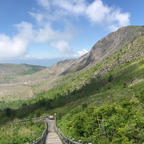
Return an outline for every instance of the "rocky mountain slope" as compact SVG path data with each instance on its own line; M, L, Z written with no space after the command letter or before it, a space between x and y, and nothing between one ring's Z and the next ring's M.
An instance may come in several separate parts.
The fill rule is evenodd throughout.
M142 36L144 33L144 27L142 26L126 26L128 27L123 27L119 29L115 32L113 32L108 35L102 39L97 42L92 48L91 51L77 59L72 59L59 62L53 66L52 66L51 70L54 72L57 72L57 74L62 75L60 74L64 75L70 72L75 72L83 69L94 64L98 63L104 59L110 56L110 55L123 48L125 45L134 40L138 37Z
M93 47L90 52L81 57L73 62L68 69L66 69L64 73L72 71L75 71L80 70L92 64L94 64L98 63L104 59L110 56L110 55L124 47L125 45L134 40L138 37L144 34L144 27L142 26L129 26L118 29L116 32L111 33L107 36L97 42Z

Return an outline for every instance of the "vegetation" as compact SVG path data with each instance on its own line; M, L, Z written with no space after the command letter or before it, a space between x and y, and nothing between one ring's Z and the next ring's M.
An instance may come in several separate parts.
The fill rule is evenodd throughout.
M134 100L128 101L130 100L125 100L119 103L115 103L108 105L104 105L99 107L93 106L84 107L82 106L77 108L73 110L63 118L59 124L60 127L65 134L76 139L77 140L81 140L85 143L91 142L94 143L104 144L108 143L115 144L142 144L144 141L144 136L143 138L144 132L144 112L142 103L136 99Z
M30 122L23 123L19 123L14 125L8 126L4 126L0 128L0 144L28 144L26 143L32 144L32 141L36 139L41 136L43 131L45 127L43 122L40 122L34 123L30 121Z
M70 137L74 137L77 140L83 140L84 143L88 143L88 142L104 144L106 143L117 144L142 144L144 141L143 135L144 135L144 92L143 88L144 84L144 61L142 57L141 57L136 60L132 60L127 62L121 63L121 56L124 56L119 54L119 59L121 64L111 68L110 70L99 77L92 79L89 85L87 86L89 91L85 93L87 96L87 100L83 98L83 103L79 103L82 105L74 109L59 121L59 126L64 133ZM112 60L118 53L108 59L107 63L112 64Z

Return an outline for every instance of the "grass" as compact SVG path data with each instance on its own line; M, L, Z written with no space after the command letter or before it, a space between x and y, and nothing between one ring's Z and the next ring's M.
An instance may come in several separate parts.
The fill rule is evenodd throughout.
M43 131L45 127L43 122L31 123L33 122L27 122L25 123L21 123L9 126L4 126L0 128L0 144L28 144L26 143L32 144L32 141L36 139L41 136Z

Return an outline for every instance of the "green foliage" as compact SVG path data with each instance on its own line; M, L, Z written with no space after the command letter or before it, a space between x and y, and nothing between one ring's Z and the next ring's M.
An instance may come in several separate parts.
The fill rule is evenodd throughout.
M28 144L26 143L32 144L32 141L36 139L41 136L43 131L45 127L43 122L33 123L30 121L29 122L16 124L14 125L8 126L4 126L0 128L0 144Z
M83 105L81 108L79 107L64 116L59 122L59 126L64 133L70 137L74 137L77 140L81 139L85 143L91 142L93 143L104 144L108 143L115 144L140 144L144 142L144 137L143 139L144 131L144 112L143 108L144 102L144 93L143 89L144 83L144 68L143 57L139 57L138 59L132 60L134 59L128 60L124 60L124 55L129 53L125 51L133 50L126 47L122 50L108 58L99 65L95 66L93 70L97 71L97 66L99 70L108 65L109 70L103 70L106 72L101 72L99 77L96 77L90 81L88 85L84 88L84 86L80 94L88 96L85 99L81 97L81 103L87 101L88 105L92 105L94 106L89 106L83 109ZM119 61L117 66L115 59L117 54L119 55ZM141 38L139 38L138 41L143 43Z
M142 108L137 108L142 105L138 100L134 100L128 101L124 101L119 103L115 103L110 105L105 105L98 107L94 106L90 106L85 109L84 111L80 110L81 111L77 111L77 108L68 114L64 117L62 119L59 125L63 132L70 137L73 137L77 140L81 140L85 143L91 142L94 143L100 143L106 144L104 143L119 144L131 144L135 143L140 144L144 141L144 128L143 130L144 122L144 117L143 112L144 112Z

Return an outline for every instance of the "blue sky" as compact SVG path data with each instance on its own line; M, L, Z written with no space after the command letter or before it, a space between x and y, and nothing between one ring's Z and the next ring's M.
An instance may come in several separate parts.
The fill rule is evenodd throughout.
M88 52L97 41L111 32L114 31L120 27L130 25L144 25L143 10L144 0L78 0L1 0L0 3L0 62L7 62L20 63L26 61L26 63L36 60L36 64L42 64L37 62L50 59L56 60L64 58L69 58L78 57Z

